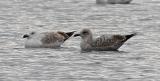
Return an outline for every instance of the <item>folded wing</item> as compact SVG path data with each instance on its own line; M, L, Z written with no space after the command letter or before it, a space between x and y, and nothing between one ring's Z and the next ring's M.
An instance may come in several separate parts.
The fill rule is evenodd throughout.
M133 34L129 35L103 35L95 39L93 43L93 47L96 49L109 50L116 50L122 46L127 40L135 35L136 34Z

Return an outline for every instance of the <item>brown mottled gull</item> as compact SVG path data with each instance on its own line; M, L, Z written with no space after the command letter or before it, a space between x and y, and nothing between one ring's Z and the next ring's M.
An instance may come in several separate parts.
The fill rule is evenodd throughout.
M22 37L27 39L25 43L25 47L28 48L56 48L61 46L66 40L72 36L75 31L71 32L67 32L67 33L59 31L57 32L44 32L40 33L36 32L32 32L28 34L26 34Z
M95 39L93 39L92 34L92 32L88 29L84 29L79 33L81 34L75 34L74 37L79 36L82 38L80 46L81 48L81 50L88 51L92 50L103 51L115 51L119 49L127 40L136 35L136 33L128 35L103 35Z
M96 3L99 4L106 4L104 3L113 4L127 4L131 3L132 0L96 0Z

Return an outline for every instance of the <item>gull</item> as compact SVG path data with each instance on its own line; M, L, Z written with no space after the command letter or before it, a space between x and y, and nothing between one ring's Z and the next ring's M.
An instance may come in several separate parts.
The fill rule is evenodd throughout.
M28 34L26 34L22 37L25 38L26 38L25 47L26 48L57 48L61 46L66 40L72 36L75 31L70 32L66 32L58 31L56 32L42 32L40 33L36 32L32 32Z
M82 51L89 51L93 50L102 51L117 51L127 40L136 35L136 33L135 33L128 35L117 35L119 34L115 35L109 35L105 34L99 37L94 39L92 35L92 33L90 29L86 29L86 28L82 30L81 31L81 32L74 35L74 37L80 36L82 39L80 45Z
M132 0L96 0L96 3L99 4L106 4L104 3L113 4L127 4L131 3Z

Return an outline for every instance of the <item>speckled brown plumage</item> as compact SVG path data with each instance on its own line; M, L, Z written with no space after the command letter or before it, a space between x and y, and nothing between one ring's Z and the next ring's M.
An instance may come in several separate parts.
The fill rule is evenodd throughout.
M127 35L110 35L106 34L101 36L97 38L93 38L92 33L89 29L84 29L82 30L81 30L80 34L76 34L73 36L77 37L75 36L81 36L82 40L81 39L81 44L80 46L82 50L101 50L106 51L113 50L111 51L119 49L127 40L136 35L136 33L131 34Z
M49 33L45 33L44 39L43 37L41 41L43 42L41 43L48 44L53 43L57 41L59 42L63 42L65 38L62 34L57 33L53 32L47 32Z

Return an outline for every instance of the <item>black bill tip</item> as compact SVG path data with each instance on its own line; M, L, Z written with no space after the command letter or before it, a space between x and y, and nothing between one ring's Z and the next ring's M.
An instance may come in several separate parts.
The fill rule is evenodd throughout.
M30 36L26 34L22 36L24 37L22 38L28 38Z
M74 37L80 36L80 34L75 34Z

